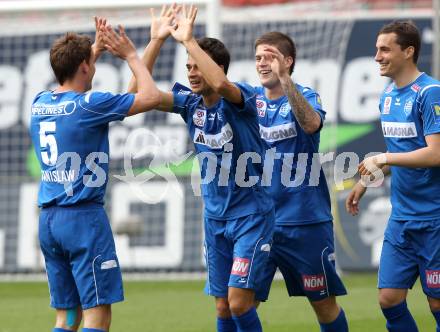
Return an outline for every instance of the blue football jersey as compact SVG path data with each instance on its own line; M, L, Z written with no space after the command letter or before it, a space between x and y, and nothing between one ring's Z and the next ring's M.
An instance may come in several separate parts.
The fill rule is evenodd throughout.
M410 152L427 146L425 136L433 134L440 133L440 82L423 73L413 83L398 89L393 83L388 86L382 95L380 101L381 124L388 151L392 153ZM391 197L392 211L391 218L399 220L427 220L440 218L440 168L414 168L391 166Z
M79 93L71 91L60 93L46 91L37 95L33 102L31 111L30 134L41 169L41 180L39 192L38 203L42 207L51 205L66 206L84 202L94 202L103 204L106 186L108 179L109 145L108 136L109 122L123 119L127 114L134 100L134 94L115 95L110 93L95 92Z
M319 131L313 134L306 134L297 122L286 95L274 100L266 98L263 87L256 87L257 95L256 99L261 138L278 154L274 161L271 182L268 187L275 204L276 225L296 225L316 223L332 220L328 187L317 154L319 149L320 135ZM323 111L319 95L311 89L295 84L298 90L320 116L323 123L326 113Z
M202 178L201 188L205 211L205 216L213 219L226 220L257 213L265 213L274 207L265 188L260 186L263 167L264 143L259 139L258 123L255 102L255 92L252 87L241 83L236 83L242 93L244 104L242 108L222 98L212 107L206 107L201 96L193 93L187 88L177 83L173 88L174 104L173 112L180 114L185 122L199 158ZM237 164L245 166L237 168ZM247 157L253 155L252 159Z

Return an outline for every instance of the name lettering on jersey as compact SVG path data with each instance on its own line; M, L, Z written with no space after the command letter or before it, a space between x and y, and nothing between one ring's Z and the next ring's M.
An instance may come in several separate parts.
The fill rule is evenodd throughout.
M428 288L440 288L440 270L427 270L425 271L426 275L426 281Z
M433 114L434 118L434 122L437 124L440 124L440 103L433 103L432 102L431 107Z
M417 93L421 89L419 85L415 84L414 83L411 87L411 90Z
M404 112L407 116L411 113L414 101L411 97L410 99L406 100L404 107Z
M279 114L284 117L285 117L290 113L291 109L290 104L288 103L284 103L280 108Z
M267 105L265 101L260 99L257 99L256 101L256 105L258 113L258 114L260 117L264 117L266 113L266 111Z
M394 105L399 106L401 105L400 100L400 98L396 97L396 100Z
M233 263L231 271L232 276L233 275L237 275L243 277L248 275L249 267L250 266L249 259L237 257L235 257Z
M193 121L196 126L203 127L205 123L206 119L206 110L204 109L196 109L193 115Z
M276 126L270 127L265 127L260 124L259 126L260 128L260 135L265 141L269 142L273 142L282 140L290 138L297 136L297 134L296 127L294 122L289 123Z
M54 170L56 171L41 171L41 181L50 182L55 182L59 183L72 182L76 179L74 170L64 171L60 171Z
M303 284L304 290L309 291L321 291L326 289L326 285L325 278L323 274L318 274L320 275L302 275Z
M197 128L195 130L193 140L194 143L201 144L209 147L212 149L222 149L223 145L231 141L233 137L233 132L231 127L228 122L226 125L222 127L220 133L216 134L207 134L201 130Z
M33 105L31 110L32 114L32 116L51 116L68 115L72 114L75 110L76 109L76 105L75 101L68 101L53 105L51 104L38 104L38 103Z
M392 98L393 97L389 96L385 98L384 103L383 110L383 114L390 114L390 110L392 99Z
M384 137L405 138L417 137L417 130L414 122L382 122L382 128Z

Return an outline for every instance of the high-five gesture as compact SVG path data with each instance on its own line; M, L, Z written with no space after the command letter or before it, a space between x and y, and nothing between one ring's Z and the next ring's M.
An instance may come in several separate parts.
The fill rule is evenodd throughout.
M97 59L101 53L105 51L105 44L103 35L103 31L105 28L107 22L105 18L95 16L94 18L95 24L95 40L93 46L92 44L92 48L95 58L96 59Z
M179 12L179 8L175 3L171 6L163 5L159 18L155 14L154 8L150 8L151 19L150 38L152 39L165 40L170 34L170 27L172 27L173 22L175 13Z
M137 57L136 48L132 42L125 33L125 29L120 25L118 26L119 30L119 34L114 31L112 27L108 24L103 31L104 40L106 49L114 55L122 59L126 60L131 57Z
M179 16L180 7L174 10L176 25L169 28L172 35L177 41L183 43L189 41L193 38L193 28L194 22L196 18L197 12L197 8L192 4L188 10L184 4L181 8L182 12Z

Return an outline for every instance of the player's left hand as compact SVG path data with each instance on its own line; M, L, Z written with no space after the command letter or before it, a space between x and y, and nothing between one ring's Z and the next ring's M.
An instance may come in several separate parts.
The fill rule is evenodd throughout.
M187 10L186 6L182 4L182 7L179 7L175 11L175 25L169 27L169 31L175 40L182 43L189 41L193 38L193 28L198 9L193 5ZM180 8L183 12L179 15Z
M289 60L275 47L271 46L268 46L263 49L264 54L268 60L269 58L271 62L271 68L272 72L278 76L280 78L284 76L289 74L288 70L291 64L288 63Z
M361 176L370 175L375 175L373 174L377 172L382 170L381 169L385 164L386 166L386 153L382 153L377 155L366 158L359 164L358 169L359 173Z
M95 24L95 40L93 46L92 44L92 49L94 53L96 59L98 58L100 54L106 50L104 41L103 32L106 26L107 22L108 21L104 18L95 16L94 18Z
M175 13L179 10L176 4L167 7L167 5L163 5L159 18L155 14L154 8L150 8L151 19L150 38L153 39L164 40L168 38L170 34L170 30L169 27L172 27Z

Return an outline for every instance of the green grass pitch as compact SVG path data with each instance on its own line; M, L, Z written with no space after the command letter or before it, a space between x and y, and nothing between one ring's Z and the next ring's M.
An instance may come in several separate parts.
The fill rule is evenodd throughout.
M212 298L204 295L202 291L203 281L125 281L125 302L113 306L113 322L111 331L116 332L176 332L180 331L195 332L215 331L215 317L214 302ZM0 283L0 332L50 332L53 326L54 312L48 305L48 292L46 283L15 282L11 283ZM350 331L359 332L368 332L385 331L385 322L377 305L376 278L375 274L346 274L343 278L349 292L348 296L340 297L339 302L344 308L349 321ZM283 281L276 281L273 285L269 300L258 309L265 332L282 332L286 331L307 332L319 331L311 308L303 298L288 298ZM418 284L409 294L408 300L409 306L419 326L419 331L435 331L435 322L430 313L426 298Z

